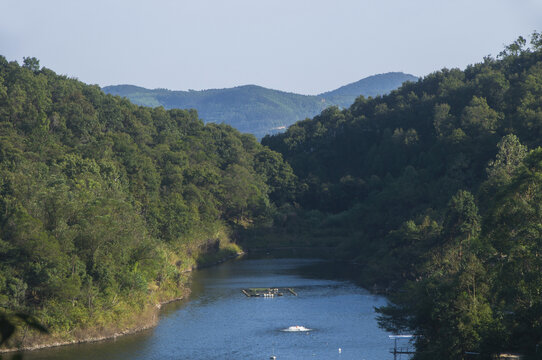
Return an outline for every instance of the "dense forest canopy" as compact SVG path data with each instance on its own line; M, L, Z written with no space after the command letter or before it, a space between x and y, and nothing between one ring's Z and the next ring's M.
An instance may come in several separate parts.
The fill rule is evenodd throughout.
M417 81L416 76L402 73L387 73L368 77L328 92L317 95L303 95L275 90L253 85L249 85L223 89L214 89L198 91L175 91L164 89L147 89L131 85L125 85L107 86L102 89L109 94L124 96L136 104L147 106L162 106L167 109L180 108L192 108L196 109L205 122L226 123L243 132L254 134L257 138L282 131L288 126L299 120L316 115L326 108L333 105L344 107L350 106L358 95L372 96L381 95L397 88L406 81Z
M359 97L349 109L329 108L314 118L296 123L284 133L263 138L262 143L281 153L291 165L299 179L296 200L304 210L304 221L313 225L312 239L331 234L340 243L342 252L362 263L365 281L397 290L390 298L390 305L379 309L381 325L390 330L416 334L417 359L461 359L468 352L479 352L481 359L502 351L516 351L537 359L542 358L542 303L541 218L540 203L542 164L542 65L542 36L535 32L528 47L524 37L506 47L497 59L490 57L465 69L444 69L426 76L415 83L407 83L388 95L371 98Z
M183 295L184 273L210 253L239 251L229 240L233 230L268 219L274 198L287 199L294 186L295 176L280 155L259 144L254 136L240 133L228 125L204 124L194 110L169 110L137 106L122 98L104 94L97 86L90 86L40 67L37 58L25 58L23 66L0 57L0 310L33 314L59 338L74 338L74 330L97 329L115 324L121 327L156 303Z

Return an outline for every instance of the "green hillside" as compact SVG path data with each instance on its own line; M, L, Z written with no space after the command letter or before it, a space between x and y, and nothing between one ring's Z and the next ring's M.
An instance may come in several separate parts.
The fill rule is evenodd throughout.
M228 125L204 124L194 110L168 110L137 106L122 98L105 94L96 86L90 86L40 67L36 58L26 58L23 67L0 56L0 313L1 341L10 333L4 314L20 313L33 315L51 331L47 339L30 332L19 333L11 345L21 341L23 346L85 339L150 325L156 320L156 306L164 301L186 296L187 271L200 264L236 254L240 249L229 240L235 231L269 219L273 199L288 199L288 188L292 189L294 180L291 169L278 154L260 145L254 136L240 133Z
M282 217L276 217L275 226L259 233L264 238L271 239L270 231L292 241L329 246L338 245L338 253L361 264L366 285L391 291L390 305L379 309L381 325L391 331L415 334L416 359L467 359L466 353L480 353L475 359L490 359L492 353L519 352L531 359L541 359L542 329L542 82L542 36L534 32L529 49L522 37L508 47L496 59L489 57L464 69L445 69L428 75L415 83L408 83L387 95L370 99L358 98L349 109L329 108L312 119L295 123L284 133L263 138L262 143L283 154L299 179L296 208L284 203Z
M352 104L358 95L375 96L379 94L384 94L398 87L405 81L417 81L416 77L401 73L389 73L369 77L327 93L314 96L303 95L264 88L259 86L249 85L226 89L218 89L198 91L174 91L163 89L157 89L151 90L130 85L107 86L102 89L107 93L126 97L131 101L137 104L151 107L162 106L167 109L179 108L184 109L196 109L205 122L224 123L231 125L242 132L251 133L260 138L267 134L281 132L288 126L299 120L316 115L328 106L335 105L346 107Z

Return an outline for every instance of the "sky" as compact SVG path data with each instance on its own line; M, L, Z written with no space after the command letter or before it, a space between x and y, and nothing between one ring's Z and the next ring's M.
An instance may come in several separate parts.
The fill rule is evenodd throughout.
M88 83L101 85L132 84L149 88L165 88L177 90L223 88L249 84L304 94L316 94L336 88L374 74L396 71L422 76L443 68L463 67L480 61L487 55L496 56L504 47L521 35L526 37L535 30L542 31L542 0L195 0L191 1L179 0L0 0L0 55L20 63L25 56L39 58L41 66Z

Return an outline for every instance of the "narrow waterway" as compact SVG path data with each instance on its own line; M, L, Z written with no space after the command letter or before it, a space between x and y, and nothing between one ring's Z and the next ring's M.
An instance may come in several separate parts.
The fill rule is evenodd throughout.
M393 358L388 349L393 345L385 332L378 328L373 307L385 304L385 299L371 294L343 277L338 277L332 264L316 260L296 259L262 259L234 261L195 272L192 279L192 293L189 300L166 306L161 313L161 320L156 328L137 334L99 343L76 345L25 353L24 360L76 359L85 360L106 359L110 360L177 359L203 360L212 359L268 359L274 354L278 360L327 359L385 360ZM288 295L272 298L247 298L240 289L253 287L293 287L299 296ZM313 330L298 332L286 332L282 330L295 325L300 325Z

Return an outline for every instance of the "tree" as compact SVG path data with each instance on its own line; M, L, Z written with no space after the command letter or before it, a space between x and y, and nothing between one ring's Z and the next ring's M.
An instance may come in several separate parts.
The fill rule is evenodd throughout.
M499 119L499 114L488 106L486 99L474 96L468 106L464 108L461 118L461 127L466 130L467 135L475 137L487 134L491 134L496 131Z
M295 191L296 177L294 174L290 165L284 162L281 155L265 147L255 155L256 162L254 167L257 173L264 176L269 187L269 198L278 204L282 204L288 201L293 200Z
M23 60L23 67L28 69L34 72L38 72L40 69L39 61L37 58L33 57L24 57Z
M433 124L437 135L440 137L445 137L450 135L455 127L455 121L454 117L450 113L450 106L447 104L437 104L434 108Z
M461 246L464 241L469 241L474 237L478 236L481 229L481 219L473 195L469 192L465 190L459 190L452 198L449 202L444 225L444 231L448 238L459 240L460 248L459 255L461 258Z
M526 39L521 36L519 36L514 42L506 46L504 50L497 55L502 58L509 56L518 56L523 52L525 51L525 46L527 42Z
M542 33L535 31L534 31L531 36L530 42L532 46L534 51L538 51L542 49Z
M521 163L527 154L527 147L521 144L518 138L515 134L508 134L501 139L497 145L498 151L495 160L490 161L486 169L489 178L498 178L507 183L512 177L513 173Z

